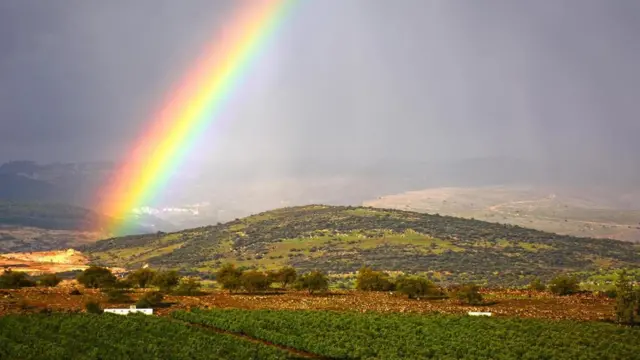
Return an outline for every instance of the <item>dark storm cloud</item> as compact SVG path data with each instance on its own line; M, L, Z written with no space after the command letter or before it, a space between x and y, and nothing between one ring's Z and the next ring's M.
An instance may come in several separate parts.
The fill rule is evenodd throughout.
M595 163L632 164L638 152L640 73L636 64L640 64L640 3L633 0L514 1L510 0L465 1L301 0L273 44L269 45L221 117L207 130L191 155L191 161L252 161L265 171L277 171L315 160L319 163L375 164L382 161L447 160L483 156L503 156L528 158L555 166L591 167ZM0 4L0 154L3 159L70 160L115 158L125 153L141 127L206 42L213 40L216 27L232 12L234 1L33 1L9 0Z

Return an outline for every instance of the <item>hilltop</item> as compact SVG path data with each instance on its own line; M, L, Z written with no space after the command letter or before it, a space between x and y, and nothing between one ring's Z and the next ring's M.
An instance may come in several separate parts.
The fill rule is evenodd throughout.
M352 207L314 205L286 208L265 212L226 223L166 234L162 233L107 239L80 248L95 263L112 266L137 267L147 263L152 266L176 268L186 272L208 274L225 262L233 262L241 266L267 269L288 264L302 270L317 269L340 274L354 272L364 264L388 271L429 272L434 279L443 281L482 280L495 284L523 283L533 276L548 278L562 271L582 271L640 265L640 246L625 242L605 239L580 238L547 233L530 229L475 220L405 211Z

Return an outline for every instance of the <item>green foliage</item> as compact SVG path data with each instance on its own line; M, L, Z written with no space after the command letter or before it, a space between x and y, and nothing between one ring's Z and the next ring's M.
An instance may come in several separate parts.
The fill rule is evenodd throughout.
M107 302L112 303L126 303L131 302L131 298L130 297L124 290L118 289L108 289L106 292L107 298Z
M198 278L194 277L183 277L180 281L174 293L174 294L178 295L193 296L201 294L202 285Z
M277 275L275 281L281 283L283 287L287 287L295 282L297 278L297 272L293 267L289 266L286 266L277 271Z
M634 291L632 284L628 278L625 270L623 269L618 275L615 283L616 299L616 319L619 323L628 324L633 324L640 321L640 315L639 311L640 305L640 294L638 291Z
M243 288L249 293L262 292L266 291L270 287L271 283L270 279L265 273L258 271L246 271L241 275L240 280Z
M560 273L578 271L597 271L605 260L613 267L637 267L640 263L640 256L634 244L614 240L581 238L547 233L520 227L452 217L394 210L324 206L306 206L279 209L223 224L182 231L158 238L156 234L132 236L100 241L80 249L106 263L130 267L148 263L152 266L193 270L203 275L219 269L225 263L235 263L239 266L255 266L254 270L276 269L286 265L303 272L317 269L327 273L341 274L356 272L365 262L385 271L403 271L409 273L435 272L443 274L442 281L449 283L482 282L490 286L525 286L536 276L546 283ZM227 283L229 289L236 289L241 285L232 277ZM242 254L231 249L242 249Z
M389 279L388 275L382 272L376 271L368 267L362 267L358 272L356 280L356 289L363 291L389 291L394 290L394 285Z
M145 288L152 283L156 274L152 269L148 268L141 268L132 272L127 276L127 280L131 283L136 285L141 288Z
M0 277L0 289L16 289L24 287L32 287L36 285L36 283L30 279L26 273L18 271L5 270Z
M575 276L561 275L552 280L549 286L549 290L554 294L562 296L569 295L577 293L580 290L578 281Z
M229 263L224 265L217 271L216 276L216 281L222 285L223 289L234 291L239 289L242 285L241 279L243 271L236 268L234 264Z
M307 290L311 294L319 292L324 292L328 291L328 286L329 282L328 278L325 274L318 270L306 273L299 277L298 278L295 284L295 288L299 290Z
M539 291L544 291L546 290L546 286L540 279L536 277L536 278L532 280L528 287L530 290Z
M179 274L174 270L170 270L166 271L159 271L153 276L152 280L152 284L158 287L163 291L169 291L179 284L180 278Z
M114 286L117 282L117 278L113 275L109 269L102 267L95 266L91 266L78 275L78 282L88 288L109 288Z
M90 314L102 314L103 310L99 302L92 300L90 300L85 303L85 311Z
M45 275L41 275L38 279L38 283L40 286L49 287L56 287L62 280L55 274L43 274Z
M640 329L624 328L611 324L594 322L552 321L534 319L506 318L482 318L466 316L422 314L417 315L319 311L283 311L263 310L215 309L210 311L196 310L190 312L176 311L171 315L180 320L215 327L310 352L326 358L341 359L509 359L599 360L604 359L637 359L640 352Z
M164 297L164 293L156 291L150 291L152 292L147 292L140 298L136 304L136 307L141 308L153 308L157 307L162 304Z
M467 304L472 305L479 305L483 303L483 298L479 291L480 289L478 285L472 284L465 284L458 289L455 293L457 298Z
M148 360L164 359L181 360L209 360L254 359L269 360L292 359L299 358L279 349L233 336L195 328L160 317L135 314L124 316L109 314L98 316L83 314L57 314L12 315L0 317L0 359L62 360L77 359L125 359Z
M434 283L425 278L419 277L400 277L396 282L396 288L398 292L405 295L410 299L414 299L434 297L442 296L441 290L437 288Z

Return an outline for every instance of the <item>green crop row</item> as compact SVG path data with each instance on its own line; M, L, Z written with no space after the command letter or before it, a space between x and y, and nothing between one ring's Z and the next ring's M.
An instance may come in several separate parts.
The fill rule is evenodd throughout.
M97 359L243 359L292 359L287 353L279 349L249 342L230 335L226 335L195 328L169 320L145 315L130 315L126 316L107 314L100 315L78 314L32 315L15 315L0 317L0 359L44 359L48 360Z
M627 328L605 323L538 320L534 319L481 318L465 316L358 313L341 313L324 311L220 310L207 311L175 312L174 317L181 320L246 334L250 336L332 358L371 359L599 359L640 359L640 329Z

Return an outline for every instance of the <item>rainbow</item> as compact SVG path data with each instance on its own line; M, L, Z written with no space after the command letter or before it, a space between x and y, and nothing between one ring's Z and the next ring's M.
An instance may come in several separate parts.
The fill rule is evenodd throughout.
M170 92L168 98L139 137L132 149L106 185L99 191L98 210L112 219L98 225L100 231L113 235L121 235L125 230L132 210L147 203L167 186L168 181L204 129L220 116L222 110L232 94L249 72L251 65L258 59L261 52L272 38L297 0L249 0L241 3L238 12L191 69L174 90Z

